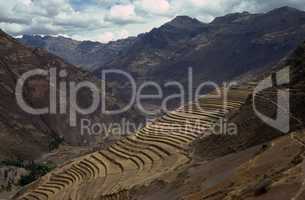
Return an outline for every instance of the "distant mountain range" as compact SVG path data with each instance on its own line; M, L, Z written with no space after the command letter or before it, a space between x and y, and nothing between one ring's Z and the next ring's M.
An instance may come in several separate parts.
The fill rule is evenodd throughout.
M153 80L161 83L171 79L184 83L187 68L193 67L196 81L210 80L220 82L234 78L246 72L272 66L285 57L301 43L305 40L305 12L289 7L282 7L263 14L235 13L214 19L211 23L207 24L186 16L179 16L164 25L149 32L134 37L105 44L87 41L81 42L62 37L23 36L19 41L27 45L44 49L63 58L69 62L82 68L93 72L98 75L102 69L112 68L121 69L131 73L139 80Z

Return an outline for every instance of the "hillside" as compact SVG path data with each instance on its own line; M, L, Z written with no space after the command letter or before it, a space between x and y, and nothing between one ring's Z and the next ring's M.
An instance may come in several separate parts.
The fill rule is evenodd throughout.
M141 79L148 80L152 80L163 83L169 79L168 74L171 74L170 80L178 80L185 83L185 76L188 67L192 67L195 75L195 84L207 80L219 82L229 80L246 72L256 69L269 67L274 65L294 50L304 39L304 35L305 13L291 8L285 7L263 14L251 14L247 13L233 14L218 18L209 24L201 24L200 28L184 18L177 21L181 24L183 20L187 21L181 26L175 26L175 20L137 38L135 43L127 54L105 66L101 65L99 69L118 67L131 72ZM184 33L188 33L189 26L195 29L191 34L187 34L183 37L178 37ZM177 38L172 36L177 34Z
M87 72L83 71L76 67L67 63L60 58L52 55L43 50L26 47L17 42L17 41L0 30L0 93L1 97L0 102L0 159L25 160L33 160L39 157L43 154L57 148L60 143L75 145L94 145L98 142L103 142L104 133L98 136L90 135L87 133L81 134L80 124L80 120L84 118L93 120L91 122L102 122L106 124L109 122L120 122L122 116L113 116L101 115L100 109L90 115L76 114L77 125L73 126L70 122L70 111L71 106L69 98L71 94L68 86L66 99L59 99L59 85L51 87L49 81L49 77L36 75L25 82L25 90L22 95L27 103L34 108L43 108L50 105L50 87L55 89L53 96L58 96L55 103L56 109L54 114L31 115L22 110L17 103L15 95L17 82L23 73L36 69L47 70L53 68L57 70L57 74L55 78L58 82L73 82L78 83L84 81L90 81L99 87L101 85L98 80ZM78 94L75 100L81 106L85 108L91 105L92 97L91 90L81 89ZM107 105L111 107L119 107L124 104L124 100L111 97L106 97ZM130 112L124 115L131 120L139 120L138 115L131 110ZM65 70L67 76L59 79L60 70ZM66 109L64 113L59 112L59 107L66 104Z
M218 108L222 105L221 99L207 98L202 101L201 105L209 111L191 109L186 106L185 109L178 110L167 114L133 134L117 142L106 149L70 161L55 170L28 187L26 191L19 194L17 199L31 199L35 197L37 199L74 199L78 197L90 199L129 199L129 190L135 187L147 184L159 177L174 170L182 167L191 161L189 150L190 144L200 137L204 136L204 129L210 124L216 123L225 116L224 110ZM242 87L233 91L229 98L227 111L233 111L237 109L244 103L246 98L250 91L248 87ZM186 124L190 125L190 129L186 129ZM198 122L200 126L196 126Z
M184 106L159 118L134 134L117 142L106 149L72 160L63 165L20 192L15 199L76 199L80 198L95 199L195 199L278 199L278 191L287 199L294 197L301 200L304 194L303 182L304 173L303 169L304 145L304 109L302 105L304 100L304 77L305 44L297 49L293 55L283 64L256 76L250 82L242 84L231 89L228 96L227 106L224 107L223 99L209 96L199 100L199 104L191 103ZM254 112L252 99L259 110L270 117L275 117L278 110L284 109L275 102L277 90L286 90L290 91L291 105L291 111L284 110L286 116L290 116L290 130L286 134L263 123ZM235 134L226 130L219 135L208 128L224 120L236 124L239 131ZM273 77L273 86L254 95L253 92L262 80ZM290 82L282 81L290 76ZM291 71L286 73L287 66Z
M280 89L283 90L289 88L290 92L290 112L285 114L290 116L290 130L288 134L284 134L270 127L264 123L254 114L252 98L249 98L243 106L229 118L231 122L237 123L239 132L237 136L212 136L198 140L193 145L192 153L193 162L183 169L168 174L147 187L139 187L131 191L131 195L132 199L143 199L147 200L158 199L213 200L230 200L234 199L253 200L262 200L289 199L302 200L305 196L304 179L305 181L305 160L304 162L305 134L304 99L305 84L304 79L305 57L305 43L296 49L294 53L282 64L275 66L272 70L268 70L260 74L256 74L254 80L261 80L282 69L290 66L290 83L282 86L273 87L263 91L255 97L255 103L262 112L271 117L275 117L275 110L281 106L272 103L276 101L276 90Z
M0 198L22 200L110 200L169 200L269 200L284 199L305 200L305 42L305 12L291 7L282 7L266 13L252 14L248 12L234 13L218 17L208 24L187 16L179 16L159 27L137 36L104 44L90 41L77 41L64 37L28 35L15 39L0 31ZM123 114L109 115L101 113L103 104L99 103L95 112L89 114L71 113L71 109L76 109L74 103L85 109L96 99L89 90L82 89L74 96L73 84L90 82L98 87L92 90L102 97L104 82L99 79L103 69L118 69L131 73L139 85L144 82L153 81L161 85L169 80L186 86L188 82L187 71L191 66L193 70L194 84L186 90L194 89L197 85L206 81L221 83L235 79L238 84L230 88L227 97L224 86L220 88L221 95L218 99L214 94L218 91L208 91L209 95L183 105L170 112L161 112L156 116L145 116L152 120L142 127L122 137L125 122L138 124L144 120L135 106ZM107 94L105 101L109 108L116 109L123 107L131 96L130 85L126 80L112 76L113 80L107 80L106 88ZM35 109L47 107L51 114L32 115L22 110L17 100L23 97L26 103ZM25 81L24 91L19 92L16 88L24 73L37 69L46 73L42 75L36 75ZM94 125L85 130L94 132L97 128L103 130L98 134L83 133L82 119L90 120ZM154 109L158 101L150 100L144 105ZM165 96L173 92L172 88L162 88ZM50 69L57 71L55 77L48 77ZM76 119L76 126L71 126L71 119ZM169 107L177 106L174 100Z

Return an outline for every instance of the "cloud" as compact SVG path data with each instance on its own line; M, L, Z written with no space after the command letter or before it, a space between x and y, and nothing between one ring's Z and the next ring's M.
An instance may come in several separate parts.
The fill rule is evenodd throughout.
M67 35L81 31L85 29L89 30L102 28L108 25L103 21L104 15L100 9L92 8L87 8L81 11L78 11L73 8L69 0L50 0L46 1L42 0L18 0L5 4L0 4L0 22L2 22L1 28L13 35L24 34L67 34ZM23 26L16 28L7 28L10 27L16 27L18 26Z
M144 10L150 13L157 14L165 14L169 11L171 6L169 2L166 0L140 0L135 3L136 4L140 7L139 8Z
M65 35L69 37L78 38L82 40L92 40L105 42L139 34L150 30L155 27L159 26L178 15L187 15L198 18L200 21L209 22L218 16L234 12L248 11L254 13L266 12L275 8L283 6L289 6L305 10L305 0L205 0L90 0L86 1L80 0L19 0L10 1L0 0L0 28L14 36L25 34L40 34Z
M31 18L28 17L21 13L16 14L16 7L14 7L14 4L10 2L5 2L7 3L0 3L0 22L5 23L10 23L23 24L27 24L31 23ZM21 3L17 5L22 6L26 6L25 2L19 2L17 3Z
M117 37L120 38L128 38L130 35L128 31L126 30L122 30L118 32Z
M4 22L0 23L0 27L6 31L6 32L13 33L13 35L19 35L16 33L20 33L23 32L24 28L22 25L13 23L2 23Z
M98 4L104 6L102 7L110 8L115 5L119 5L122 4L120 5L132 4L133 1L131 0L96 0L96 1Z
M255 1L248 0L244 0L239 3L239 7L237 7L237 10L244 10L246 9L253 12L266 12L271 10L275 8L283 7L284 6L288 6L296 8L301 10L305 10L305 2L302 0L270 0L266 1L262 0L253 0Z
M122 39L129 37L129 32L126 30L121 30L117 32L107 32L103 33L96 38L95 41L97 41L103 43L107 43L114 40L119 38Z
M115 5L111 7L109 13L106 15L105 20L108 21L118 24L124 24L140 22L141 20L141 18L137 16L135 10L135 6L131 4L128 4L124 5Z
M71 37L74 39L83 41L84 40L88 40L89 37L91 41L95 41L103 43L107 43L114 40L127 38L130 35L128 31L123 29L115 32L102 32L104 31L94 33L93 35L79 36L81 35L72 35Z
M111 32L107 32L105 33L101 34L103 35L98 36L96 40L102 43L106 43L113 40L114 38L114 34Z
M103 20L103 18L104 16L98 13L88 11L83 13L79 12L65 13L61 13L55 17L53 22L54 24L68 28L84 28L82 29L88 28L86 29L97 27L101 28L107 26L107 25Z

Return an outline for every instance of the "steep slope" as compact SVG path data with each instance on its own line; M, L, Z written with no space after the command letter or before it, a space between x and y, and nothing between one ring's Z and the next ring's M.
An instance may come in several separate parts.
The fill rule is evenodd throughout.
M225 107L222 98L208 97L199 100L199 104L190 103L173 112L168 113L132 135L112 145L108 148L71 161L62 166L28 187L26 191L20 193L16 199L81 199L85 198L92 199L165 199L179 199L183 198L194 199L210 198L223 199L224 195L230 196L241 195L257 191L254 179L261 173L260 168L270 167L266 161L272 152L284 155L270 161L281 164L269 172L278 173L285 169L299 170L300 166L293 168L290 163L298 158L300 147L295 145L294 141L287 138L277 140L270 151L265 149L269 146L257 147L243 151L255 145L267 142L282 135L279 131L275 130L260 122L248 108L252 108L251 95L255 84L250 82L231 89ZM237 135L232 135L226 131L218 135L209 128L222 123L224 119L237 123L240 129ZM303 93L304 89L296 86L304 86L301 80L298 80L299 70L293 67L291 85L284 85L283 89L289 87L294 90L293 97L299 101L303 99ZM256 98L264 97L268 100L259 101L259 107L273 115L276 110L268 96L275 96L273 91L267 90L257 94ZM221 182L230 175L235 170L246 178L239 181L239 174L233 179L237 185L232 185L230 181L226 187L235 188L229 192L210 190L214 185L218 189ZM293 118L291 131L296 131L305 126ZM211 153L217 160L202 164L202 159L206 160L210 158L206 153ZM191 176L174 176L180 172L184 172L185 166ZM197 146L193 156L190 148L194 141ZM258 175L248 177L244 170L249 174L255 170ZM226 163L231 164L227 171L221 169ZM147 188L143 187L155 180L160 180ZM254 154L257 166L250 160ZM203 170L204 177L198 176L199 170ZM250 186L245 185L249 179L253 180ZM288 177L298 177L293 171ZM237 154L219 158L233 152ZM287 180L281 176L277 181ZM300 186L301 181L297 179L296 184ZM192 187L184 181L192 182ZM296 157L289 158L292 153ZM207 184L201 186L203 180ZM295 112L288 115L296 116ZM138 186L139 190L132 190ZM197 149L204 148L203 152ZM239 194L240 188L244 190ZM200 145L196 144L201 139Z
M204 136L209 133L206 129L225 117L225 112L232 112L239 109L244 102L251 91L251 86L245 86L234 89L228 98L228 107L222 108L223 104L222 99L216 99L212 97L203 99L200 103L201 109L199 107L195 108L193 104L187 105L174 112L169 113L158 119L152 123L147 125L136 133L115 143L108 148L68 162L28 187L26 191L20 193L16 199L34 199L38 200L49 199L119 199L129 199L129 190L136 186L148 184L160 176L177 169L188 163L190 160L188 151L191 144L197 139Z
M286 135L267 125L256 115L253 109L253 98L248 98L247 102L236 112L231 115L229 122L235 122L238 126L238 135L234 136L226 136L222 135L206 137L195 142L194 147L193 162L184 169L178 170L165 176L147 187L140 187L130 192L133 199L167 199L206 200L230 200L234 199L253 200L264 200L289 199L302 200L305 196L305 162L304 158L305 138L305 119L304 98L305 84L304 80L305 70L305 42L282 64L275 67L260 74L253 75L255 81L259 81L279 72L283 69L290 68L290 82L283 85L276 85L261 92L254 97L255 103L261 112L269 116L274 118L277 109L284 109L277 102L277 92L280 90L285 90L289 88L290 94L290 112L285 113L290 117L290 132ZM277 76L276 82L280 81L282 76Z
M251 81L232 88L228 94L228 100L225 107L223 99L209 96L199 100L199 104L191 103L184 106L173 112L168 113L132 135L112 145L108 148L71 161L60 167L30 186L24 191L18 194L16 199L38 200L49 199L160 199L188 199L192 200L201 199L215 200L232 199L278 199L279 195L287 200L293 198L300 200L304 198L304 189L305 166L304 156L305 138L304 129L305 121L304 98L305 84L304 80L305 48L305 42L283 64L256 76ZM253 105L271 117L275 117L279 108L284 110L286 116L290 116L290 133L286 135L262 122L260 118L255 113ZM216 124L223 123L224 118L229 123L235 123L238 127L238 132L234 134L229 131L225 131L218 135L210 127ZM290 90L290 111L277 104L276 97L279 90ZM272 86L258 93L252 93L263 80L271 80ZM283 82L287 77L290 82Z
M146 199L231 199L273 199L278 198L278 191L282 190L285 197L296 197L301 199L304 192L302 187L304 174L302 170L304 151L304 109L303 105L305 87L304 80L305 42L284 64L257 76L247 83L231 88L224 104L225 96L222 89L222 98L217 98L210 96L200 99L198 104L190 103L157 119L132 135L117 142L106 149L73 160L63 165L39 180L17 195L16 199L40 200L47 199ZM282 132L262 122L253 109L254 103L258 109L271 117L275 117L279 109L284 109L285 115L290 117L290 134L283 136ZM278 90L290 90L291 111L286 110L275 102ZM235 123L238 128L238 132L225 131L215 132L214 125L221 126L224 120L229 123ZM266 78L272 82L271 87L256 93L252 93ZM289 82L284 82L287 78L291 78Z
M0 93L1 97L0 104L0 127L1 125L0 135L1 139L0 144L0 158L30 160L35 159L43 153L57 147L62 139L68 144L77 145L82 145L95 144L98 137L103 138L103 134L96 136L87 133L81 134L80 121L83 118L90 119L94 122L102 122L106 124L109 122L116 122L120 120L122 116L113 116L101 115L100 108L92 114L85 115L79 114L76 115L77 123L74 128L70 122L70 110L72 102L68 101L71 95L70 91L70 87L66 87L67 93L66 99L59 99L59 82L65 82L68 84L71 82L79 83L83 81L90 81L100 87L99 81L87 73L65 62L61 59L42 50L29 48L22 45L12 38L0 30ZM50 88L54 88L56 96L56 113L52 114L32 115L22 110L17 103L15 94L24 96L28 104L35 108L40 108L49 107L50 103ZM55 77L57 85L53 81L50 86L50 77L37 75L32 77L25 82L25 90L20 94L15 90L17 82L23 73L36 69L47 70L52 69L56 69L57 73ZM80 90L75 100L83 108L90 106L92 99L91 91L85 88ZM122 103L122 99L118 100L108 96L106 99L108 105L112 107L120 107ZM65 102L67 107L64 113L59 113L59 106L65 105ZM59 78L60 70L66 70L66 77ZM134 117L126 113L125 116L132 120Z
M155 182L148 187L141 187L136 190L131 191L131 199L140 199L151 200L158 199L162 200L169 199L177 200L181 199L190 200L230 200L234 199L251 200L268 200L287 199L303 200L305 196L303 185L305 176L304 165L304 130L301 132L293 133L288 136L283 136L268 143L250 148L246 150L220 157L210 161L195 162L184 170L178 170L174 173L165 177L161 180ZM299 135L295 139L294 135Z

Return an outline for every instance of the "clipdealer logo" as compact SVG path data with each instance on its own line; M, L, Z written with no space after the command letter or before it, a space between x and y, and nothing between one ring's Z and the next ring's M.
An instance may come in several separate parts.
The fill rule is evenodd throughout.
M18 79L15 92L17 102L22 110L32 115L53 114L62 114L68 114L70 127L76 127L78 122L77 118L78 114L87 115L94 113L101 107L101 113L113 115L123 113L131 109L135 105L143 114L147 116L159 113L168 113L172 111L168 107L168 102L174 99L179 99L180 106L186 105L188 101L198 103L199 99L207 97L220 98L223 102L223 111L227 113L228 95L231 87L238 84L235 82L231 82L220 85L211 81L207 81L202 83L195 88L195 92L193 92L193 71L191 67L188 71L188 79L187 92L184 88L184 85L176 81L168 82L162 85L152 81L145 82L138 86L134 78L126 72L114 69L108 70L103 70L101 76L102 77L101 86L98 88L93 82L87 81L76 82L72 81L67 81L59 82L57 77L65 80L67 76L67 72L63 70L58 71L55 67L48 70L37 69L26 72ZM268 102L277 105L276 119L272 119L259 111L255 102L260 97L259 93L269 88L280 86L290 82L290 68L287 67L259 82L253 91L253 108L257 116L264 122L270 126L284 133L289 132L290 128L290 97L288 89L277 90L277 102ZM106 91L107 75L114 74L123 77L130 82L131 94L131 98L126 106L117 110L107 110L106 99ZM36 76L41 76L46 77L49 81L49 107L41 108L34 108L29 105L24 98L24 86L27 80ZM84 88L90 90L92 95L90 107L84 108L78 105L77 97L80 90ZM145 109L141 101L147 99L158 99L163 102L158 109L152 112ZM169 96L165 96L161 88L176 86L180 92ZM206 88L213 88L217 93L212 95L203 94ZM147 94L143 91L148 87L152 87L156 90L155 94ZM60 103L57 102L60 98Z
M230 91L230 87L231 87L237 84L234 82L224 83L223 85L219 85L211 81L207 81L202 83L195 88L193 85L193 73L192 68L189 68L187 75L188 82L186 87L181 83L177 81L171 81L167 82L162 85L156 82L151 81L147 81L138 85L136 84L136 80L128 73L121 70L112 69L108 70L103 70L101 76L102 78L100 87L89 81L83 81L77 82L71 81L67 81L67 72L64 70L59 70L55 68L51 68L48 70L37 69L26 72L18 79L15 91L16 99L18 104L22 110L32 115L55 114L67 114L69 118L69 123L71 127L76 127L78 122L78 114L85 115L91 114L99 110L103 114L112 115L121 114L128 111L134 106L143 114L147 116L157 115L163 113L168 113L172 111L169 105L173 99L178 100L180 106L186 105L189 102L194 102L198 103L200 99L205 97L218 98L223 102L223 109L226 113L227 107L227 95ZM130 86L130 98L126 100L126 104L122 108L107 110L106 99L106 86L108 79L108 74L110 78L112 75L119 76L127 80ZM40 108L35 108L27 102L24 96L26 82L36 77L44 77L43 79L48 80L49 90L49 103L48 107ZM78 95L81 89L89 90L92 96L90 104L88 107L84 108L78 105ZM161 104L154 109L153 110L145 108L144 100L160 100ZM176 87L178 90L174 94L166 95L163 90L163 89L169 87ZM205 90L209 88L215 89L217 94L209 95L205 94ZM153 88L153 94L148 94L144 90L148 88ZM205 108L199 108L203 110Z
M258 109L255 103L258 98L265 98L258 95L265 90L273 87L275 88L290 83L290 67L286 67L272 75L261 81L258 84L255 88L252 95L253 101L253 108L257 116L264 122L268 125L284 133L288 133L290 130L290 94L289 89L277 89L277 101L275 102L269 99L262 99L270 102L267 103L274 104L277 108L276 115L275 119L269 117L261 113Z

